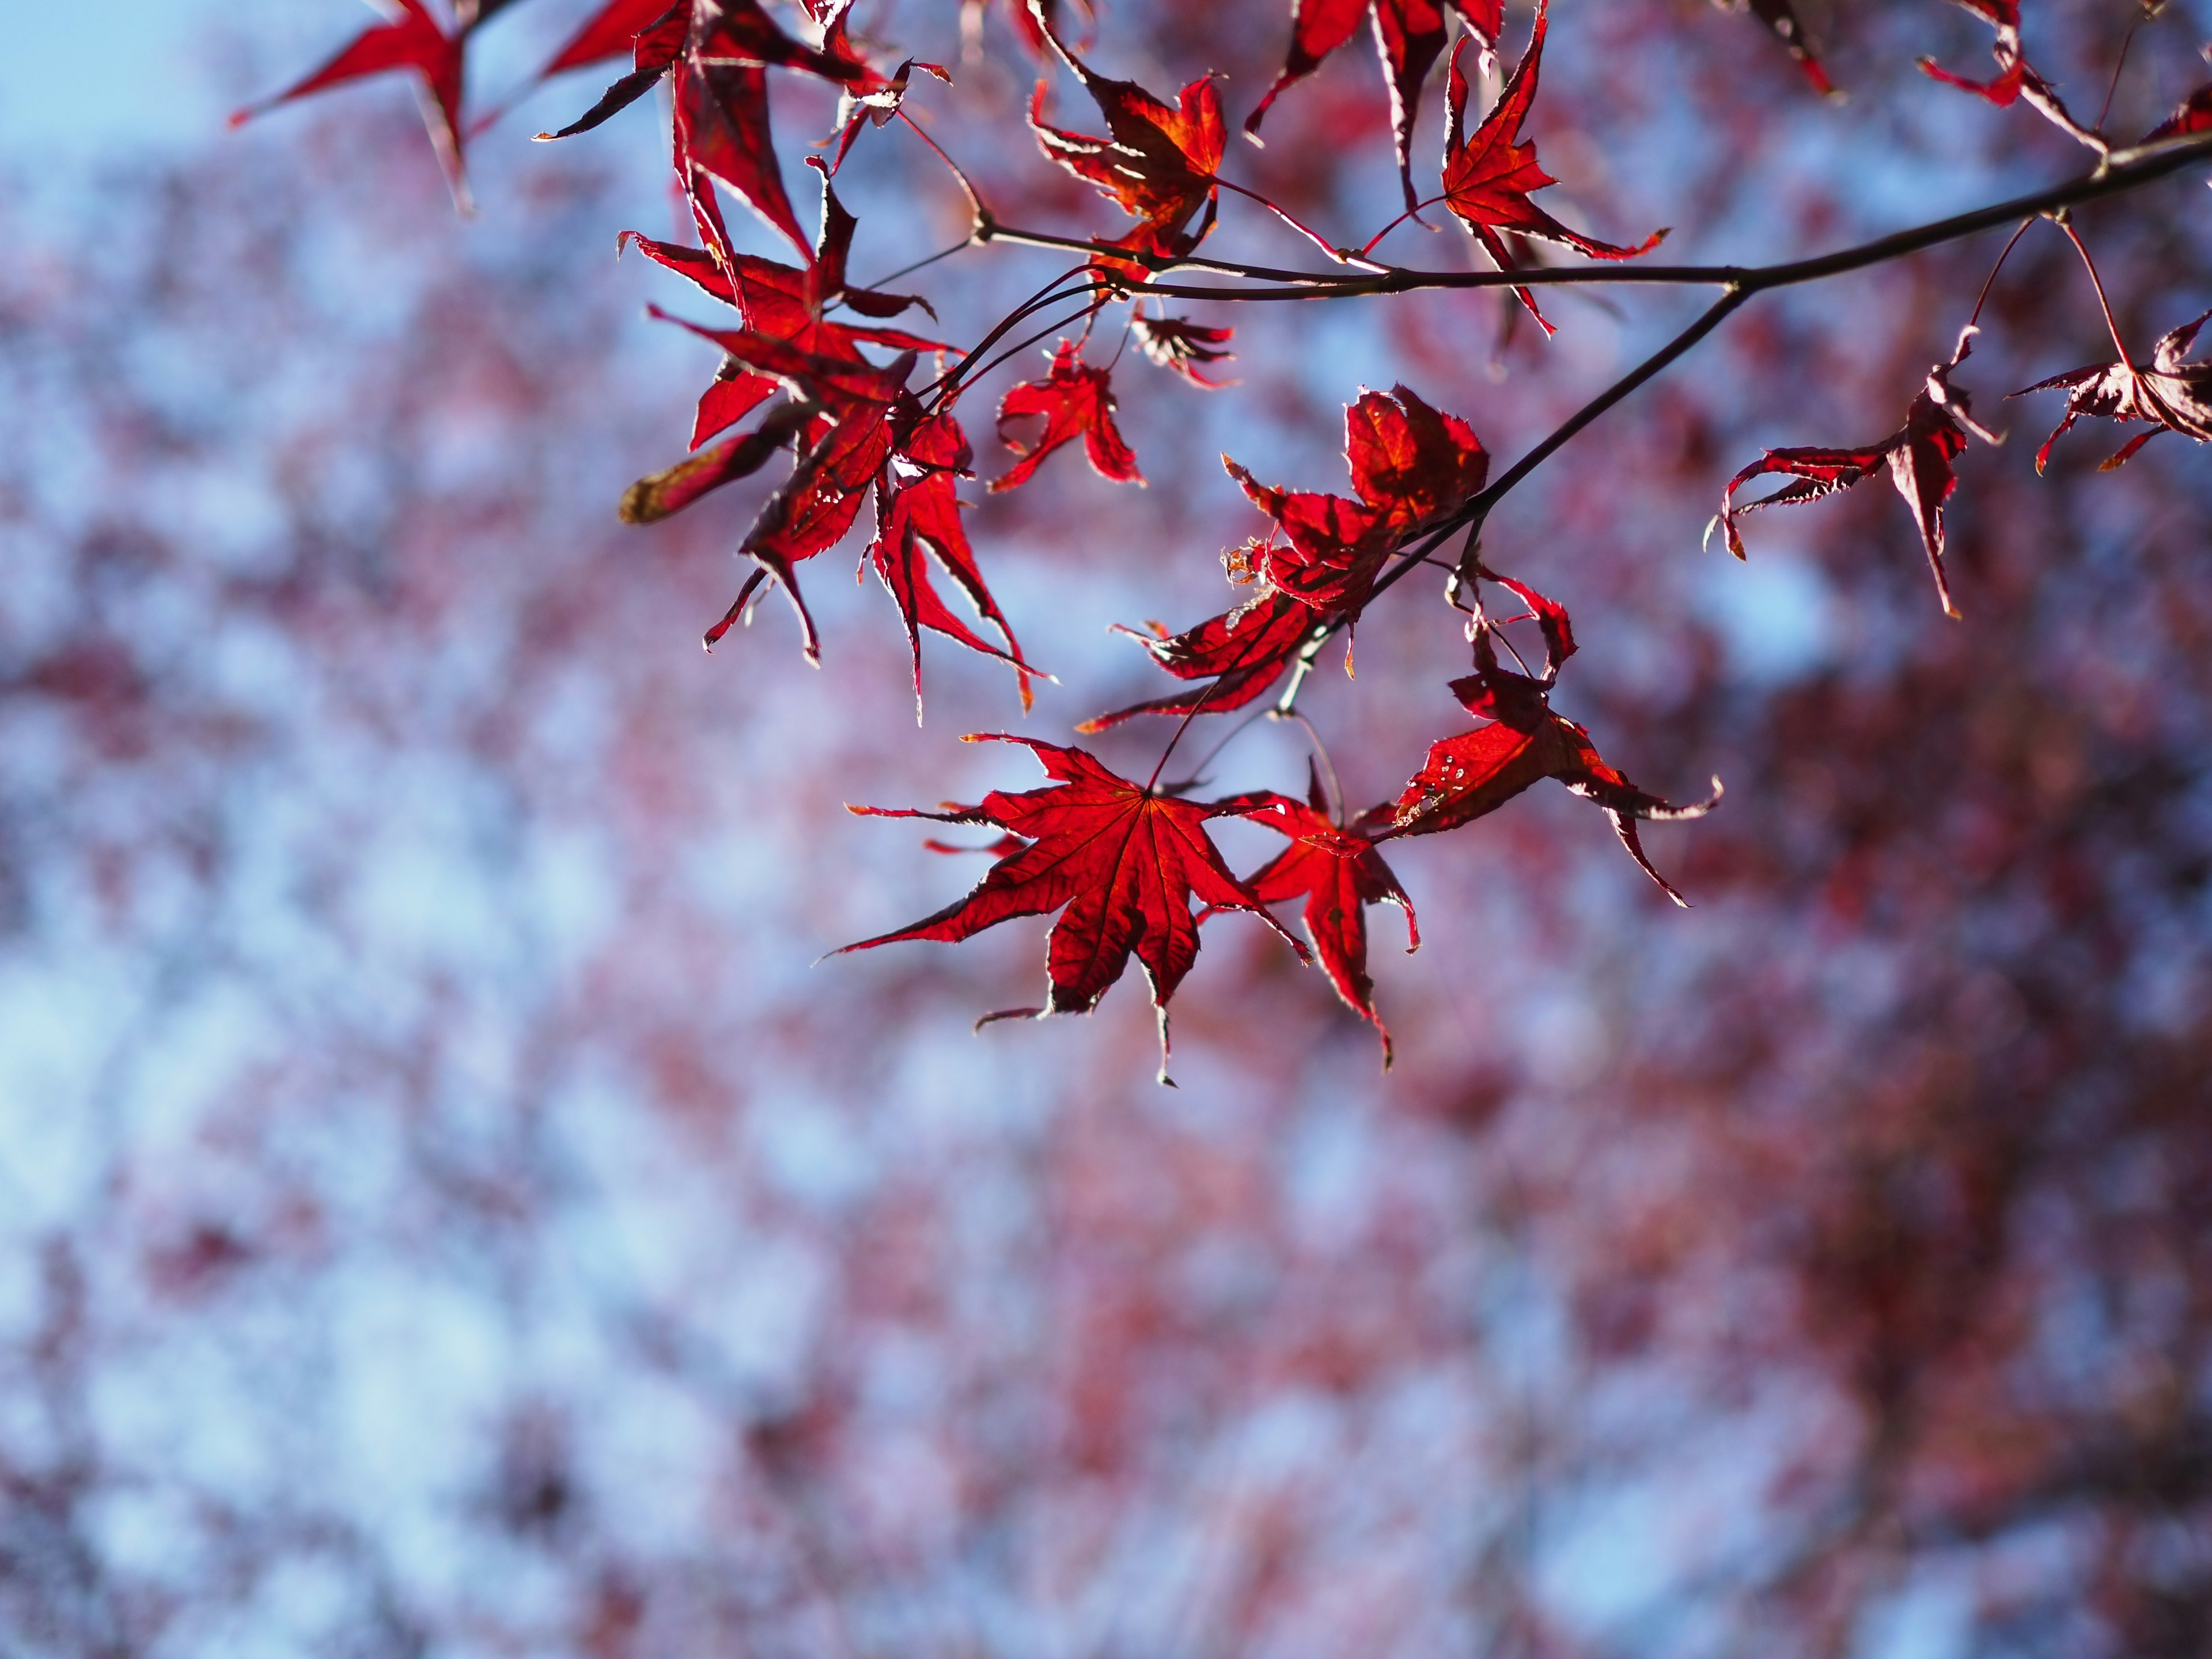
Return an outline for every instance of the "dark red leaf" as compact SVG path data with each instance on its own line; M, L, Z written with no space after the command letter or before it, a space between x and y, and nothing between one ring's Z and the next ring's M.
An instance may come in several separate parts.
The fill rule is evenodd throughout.
M1432 744L1425 762L1392 805L1364 814L1355 828L1381 839L1445 831L1486 816L1538 781L1553 777L1604 809L1623 845L1638 864L1678 905L1687 903L1651 865L1641 848L1637 823L1698 818L1717 804L1723 791L1716 777L1711 799L1681 808L1641 791L1601 760L1583 728L1553 712L1548 705L1551 673L1541 681L1501 668L1492 641L1495 628L1478 612L1474 627L1476 673L1450 684L1452 691L1469 712L1492 723ZM1565 638L1572 638L1563 611L1557 611L1557 625Z
M1152 362L1175 371L1204 389L1218 390L1236 383L1217 381L1199 372L1195 365L1229 359L1233 355L1223 349L1234 334L1233 328L1202 325L1182 319L1169 317L1153 319L1140 314L1133 319L1133 329L1140 347Z
M623 495L617 511L623 522L632 524L651 524L682 510L716 488L757 471L778 450L792 441L814 414L809 406L793 404L774 411L754 431L734 437L631 484Z
M678 76L674 122L675 147L679 173L696 169L732 189L774 228L786 236L803 254L810 252L787 194L775 157L766 89L766 70L756 64L690 67Z
M695 449L736 422L775 392L776 384L773 378L747 370L733 358L726 357L717 374L698 402L689 445Z
M1284 89L1310 74L1328 54L1348 40L1364 16L1370 20L1391 99L1393 131L1406 205L1413 210L1418 199L1410 179L1410 143L1424 82L1443 49L1448 33L1447 4L1461 15L1485 55L1494 52L1503 26L1503 0L1293 0L1292 39L1283 69L1244 125L1244 131L1255 138L1267 109Z
M2010 395L2016 397L2046 389L2067 388L2070 395L2063 418L2037 453L2036 468L2042 472L2057 440L2083 416L2151 423L2152 431L2137 436L2102 465L2101 470L2116 469L2161 430L2173 430L2200 442L2212 441L2212 363L2186 362L2211 311L2161 337L2148 368L2121 362L2091 365L2045 380Z
M998 827L1030 842L999 861L968 896L915 924L844 947L848 951L915 939L957 942L1009 919L1060 911L1048 941L1049 1000L1045 1007L988 1014L984 1020L1091 1011L1134 954L1147 975L1160 1017L1164 1082L1168 1042L1166 1006L1194 963L1200 941L1191 904L1253 912L1309 960L1309 954L1230 872L1203 829L1206 820L1235 809L1165 796L1115 775L1084 750L1004 734L975 734L966 740L1019 743L1030 749L1058 786L1017 793L993 791L980 805L938 812L852 807L856 813Z
M1948 377L1970 352L1972 328L1968 327L1951 362L1931 368L1924 389L1912 400L1903 428L1875 444L1855 449L1795 448L1771 450L1733 477L1724 493L1723 511L1714 522L1723 529L1729 550L1741 559L1747 556L1735 521L1742 514L1770 506L1813 501L1860 483L1886 468L1915 516L1942 604L1948 616L1957 617L1942 561L1945 544L1944 507L1957 485L1953 463L1966 448L1969 433L1993 444L1997 440L1972 420L1967 393L1949 385ZM1733 503L1736 490L1757 477L1786 475L1793 481L1770 496L1739 506Z
M996 416L1000 438L1020 456L1012 470L988 485L994 494L1011 489L1027 481L1053 451L1080 436L1093 469L1107 479L1144 483L1133 453L1123 440L1113 419L1115 405L1108 369L1082 362L1077 344L1063 338L1058 344L1046 380L1019 384L1006 392ZM1036 416L1044 418L1043 432L1026 448L1007 429L1015 422Z
M1107 729L1140 714L1184 714L1201 707L1206 713L1224 713L1246 706L1268 691L1320 620L1312 609L1289 595L1269 587L1251 602L1176 636L1164 637L1124 628L1117 630L1139 641L1160 667L1180 679L1210 679L1213 684L1094 717L1076 728L1086 733Z
M638 35L673 15L688 21L689 0L679 0L672 6L665 0L612 0L583 23L541 71L542 78L634 53Z
M1386 521L1374 509L1357 501L1319 492L1287 491L1259 483L1240 465L1224 456L1224 465L1250 500L1273 520L1284 542L1272 536L1251 552L1259 574L1272 586L1317 610L1333 612L1354 611L1364 603L1390 544Z
M677 0L638 31L629 44L634 70L611 84L582 116L556 131L536 134L538 141L547 142L569 137L594 129L646 94L680 57L690 33L692 0ZM556 72L550 66L545 74Z

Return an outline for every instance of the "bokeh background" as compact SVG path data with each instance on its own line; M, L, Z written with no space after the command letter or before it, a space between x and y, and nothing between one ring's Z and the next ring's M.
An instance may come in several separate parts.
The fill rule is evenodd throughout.
M30 1656L1124 1656L2200 1655L2212 1649L2212 574L2206 458L2176 436L2102 477L2100 430L2031 465L2054 408L2001 393L2109 353L2094 297L2056 233L2032 232L1996 287L1964 384L2012 443L1969 453L1952 520L1960 623L1939 614L1906 511L1887 486L1750 521L1747 566L1698 543L1725 478L1761 446L1878 438L1950 348L2003 234L1760 303L1508 501L1488 557L1569 603L1583 643L1559 702L1647 787L1730 793L1713 817L1647 838L1694 908L1666 906L1585 804L1547 787L1472 828L1392 852L1423 921L1417 957L1379 914L1375 969L1400 1060L1249 920L1218 920L1176 1006L1176 1091L1156 1086L1152 1016L1133 980L1090 1018L968 1030L975 1013L1036 999L1044 927L817 962L948 901L981 866L840 810L1030 787L1025 757L956 741L976 728L1038 734L1165 688L1109 622L1194 622L1231 601L1216 555L1258 527L1214 453L1302 488L1342 489L1340 405L1401 378L1512 456L1684 319L1692 295L1559 296L1549 345L1484 294L1192 313L1238 327L1234 389L1206 395L1125 353L1115 381L1148 489L1108 485L1070 454L970 516L988 573L1034 659L1059 675L1027 723L995 665L933 647L919 729L895 613L826 556L807 572L828 648L808 671L779 601L708 658L696 641L734 592L743 489L648 532L613 522L622 486L676 458L714 354L641 313L706 308L614 240L675 226L651 106L559 147L525 142L597 94L589 75L522 94L584 4L539 0L485 30L478 100L523 100L473 149L477 216L455 216L401 85L365 86L222 133L222 112L317 63L367 17L343 0L131 3L11 17L0 104L0 1651ZM1921 77L1917 53L1978 71L1988 31L1936 0L1804 5L1849 101L1817 100L1754 20L1696 0L1560 0L1534 127L1562 216L1619 240L1666 223L1682 258L1760 259L1833 246L2078 171L2055 134ZM953 67L915 103L1010 219L1107 230L1111 212L1006 134L1035 73L993 9L972 51L951 0L862 0L862 29ZM1356 682L1322 673L1305 700L1356 804L1388 798L1461 715L1442 687L1467 649L1441 602L1409 582L1361 627ZM1237 175L1352 240L1396 209L1379 73L1358 46L1284 98ZM2212 302L2204 186L2185 177L2081 215L2135 350ZM1104 0L1095 58L1158 89L1214 68L1239 120L1282 52L1282 5ZM843 175L865 280L959 238L961 198L912 143L871 133ZM2198 82L2210 8L2176 3L2141 32L2114 128L2141 132ZM2057 0L2030 11L2031 55L2093 109L2136 6ZM915 278L963 339L1058 269L1049 254L994 249ZM1256 726L1209 764L1220 788L1303 786L1301 734ZM796 82L776 91L792 193L830 105ZM1232 203L1219 246L1297 264L1297 245ZM1460 233L1400 231L1407 261L1468 260ZM1100 738L1110 764L1149 768L1163 729ZM1249 869L1273 838L1231 825L1223 842Z

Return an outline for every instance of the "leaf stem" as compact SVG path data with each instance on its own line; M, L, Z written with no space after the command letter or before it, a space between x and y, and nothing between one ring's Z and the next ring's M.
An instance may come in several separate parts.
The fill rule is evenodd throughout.
M2067 216L2061 214L2051 216L2075 247L2087 269L2120 362L2124 364L2132 364L2132 360L2122 339L2105 290L2091 255Z

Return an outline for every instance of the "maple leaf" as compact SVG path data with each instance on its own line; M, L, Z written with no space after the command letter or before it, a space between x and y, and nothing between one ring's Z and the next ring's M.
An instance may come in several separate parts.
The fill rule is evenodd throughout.
M1087 733L1105 730L1142 714L1188 714L1196 711L1225 713L1247 706L1269 690L1322 620L1310 607L1291 595L1269 587L1253 601L1172 637L1117 626L1116 631L1138 640L1160 667L1180 679L1207 679L1211 684L1097 716L1080 723L1076 729Z
M644 95L680 58L690 31L691 0L677 0L659 11L627 41L634 64L633 70L613 82L583 115L560 130L534 135L537 142L553 142L593 130ZM544 73L551 76L574 49L593 47L594 18Z
M1945 545L1944 507L1957 485L1953 463L1966 448L1969 434L1993 444L2002 441L1973 421L1967 393L1949 385L1949 376L1970 353L1973 325L1964 330L1952 360L1931 368L1924 387L1910 405L1904 427L1880 442L1853 450L1808 447L1771 450L1735 475L1725 489L1722 511L1708 527L1723 526L1729 550L1741 559L1747 556L1735 521L1744 514L1775 505L1810 502L1861 483L1885 469L1914 514L1945 614L1957 617L1942 562ZM1739 488L1758 477L1785 474L1794 480L1770 496L1738 506L1733 500Z
M1364 389L1346 411L1346 458L1357 494L1394 531L1410 532L1455 508L1484 487L1490 459L1468 422L1435 410L1401 383L1388 395Z
M1382 1042L1384 1070L1391 1065L1393 1043L1374 1006L1372 981L1367 969L1366 905L1382 902L1395 903L1406 912L1409 953L1419 949L1418 923L1412 902L1368 835L1339 826L1330 816L1318 781L1310 770L1310 792L1306 804L1269 791L1236 799L1246 817L1290 837L1291 845L1244 882L1254 896L1267 905L1303 897L1302 923L1321 964L1345 1005L1375 1025Z
M838 954L908 940L961 941L1009 919L1059 912L1047 945L1049 997L1045 1007L1000 1011L976 1022L1091 1012L1135 956L1147 975L1159 1020L1163 1083L1169 1047L1166 1006L1194 962L1200 941L1191 904L1251 912L1310 961L1310 954L1229 870L1202 827L1207 819L1237 811L1235 805L1186 801L1118 776L1085 750L995 732L963 740L1018 743L1031 750L1056 786L1022 793L991 792L981 804L940 811L848 806L856 815L915 817L1005 830L1029 843L998 861L968 896L909 926L846 946Z
M1144 483L1135 457L1112 419L1116 405L1107 368L1083 362L1078 344L1064 338L1057 344L1046 380L1018 384L1006 393L998 410L997 422L1001 440L1020 457L1012 469L988 486L993 494L1010 490L1027 481L1052 452L1080 436L1094 471L1109 480ZM1041 416L1046 423L1036 441L1026 449L1007 429L1018 420Z
M948 411L924 418L918 400L903 394L893 418L894 445L890 464L877 478L877 532L868 553L879 578L899 609L912 649L918 723L921 707L921 629L928 627L982 654L999 658L1015 666L1024 712L1032 706L1031 674L1009 624L984 582L962 522L955 478L971 476L972 451L958 423ZM995 627L1006 642L1004 650L984 641L947 607L933 586L927 564L933 557L983 617Z
M1393 546L1482 488L1489 458L1467 422L1437 410L1401 384L1388 395L1365 390L1346 410L1346 457L1359 499L1266 486L1226 455L1224 467L1273 524L1270 534L1236 556L1240 578L1260 582L1261 592L1247 604L1175 637L1119 629L1140 641L1161 668L1180 678L1212 678L1215 684L1097 716L1078 729L1095 732L1144 714L1228 713L1263 696L1318 629L1356 621Z
M914 296L887 295L847 285L844 271L855 224L825 179L821 225L813 259L804 270L749 254L722 254L653 240L635 232L623 232L617 246L635 246L651 260L684 276L740 314L747 337L787 342L803 353L863 365L862 343L912 351L939 349L941 343L898 330L851 324L823 315L828 309L842 305L874 317L887 317L923 302ZM699 403L690 443L694 449L735 422L773 393L778 383L773 374L750 371L728 354ZM834 383L825 390L830 402L837 396Z
M1686 908L1686 901L1656 871L1641 847L1637 824L1642 821L1676 821L1700 817L1717 804L1723 792L1717 777L1707 801L1680 807L1641 791L1600 757L1585 729L1552 710L1547 699L1565 655L1574 648L1565 610L1516 583L1508 584L1544 622L1554 653L1540 679L1502 668L1493 642L1498 627L1478 608L1470 624L1477 672L1449 684L1463 708L1492 723L1436 744L1395 803L1364 815L1354 829L1374 829L1373 840L1447 831L1487 815L1537 782L1550 777L1601 806L1626 851L1670 899Z
M426 128L456 203L465 208L468 201L462 158L464 134L459 118L464 93L464 34L445 33L422 0L392 0L399 13L392 21L366 28L323 66L276 95L233 112L228 120L234 128L276 106L354 80L392 71L412 71L429 94L423 110Z
M1840 96L1812 46L1811 40L1790 0L1713 0L1716 6L1723 10L1750 13L1764 23L1796 63L1804 77L1816 93L1832 98Z
M2186 362L2210 311L2160 337L2148 367L2121 361L2090 365L2048 379L2009 395L2016 397L2046 389L2067 388L2070 396L2062 421L2038 452L2035 463L2040 474L2057 439L2083 416L2151 423L2151 430L2134 438L2100 466L2106 471L2121 465L2160 431L2173 430L2200 442L2212 441L2212 363Z
M1050 83L1040 79L1032 97L1029 122L1046 155L1071 173L1092 183L1142 224L1118 243L1133 253L1172 258L1190 252L1212 228L1218 206L1217 177L1226 139L1218 95L1210 74L1184 86L1172 107L1133 82L1099 76L1081 61L1046 26L1043 35L1081 81L1106 118L1109 137L1091 137L1051 127L1043 118ZM1188 222L1202 207L1205 215L1194 230Z
M1503 27L1503 0L1293 0L1292 36L1284 67L1245 123L1243 131L1255 142L1264 115L1279 94L1317 68L1321 62L1350 39L1364 16L1370 20L1390 94L1394 139L1406 205L1411 213L1419 202L1410 178L1410 144L1424 82L1443 49L1448 33L1448 7L1462 16L1486 60L1494 52Z
M782 32L754 0L678 0L635 40L635 70L615 83L582 118L540 139L565 138L594 128L643 95L665 73L675 76L673 137L676 171L704 222L709 216L698 202L708 176L732 190L805 254L809 247L791 206L775 157L765 72L771 66L805 71L833 83L873 90L880 78L847 49L835 52L809 47Z
M1233 355L1224 349L1235 332L1233 328L1198 325L1187 319L1170 317L1152 319L1140 313L1133 318L1133 329L1139 346L1150 361L1180 374L1206 390L1218 390L1236 383L1214 380L1199 371L1195 365L1226 360Z
M1448 127L1443 180L1446 204L1468 227L1500 270L1512 270L1514 259L1498 232L1505 230L1565 245L1591 258L1613 260L1632 258L1654 248L1668 232L1657 230L1635 248L1612 245L1571 230L1529 200L1530 193L1556 182L1538 165L1534 144L1519 140L1537 91L1541 51L1547 33L1548 0L1539 0L1529 46L1504 86L1498 103L1471 135L1462 138L1469 86L1461 64L1467 40L1454 48L1448 76ZM1528 289L1514 291L1548 334L1556 331L1543 318Z

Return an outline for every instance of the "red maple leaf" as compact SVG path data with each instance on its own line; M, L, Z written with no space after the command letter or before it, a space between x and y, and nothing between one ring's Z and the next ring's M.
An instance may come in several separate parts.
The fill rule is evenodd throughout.
M921 710L921 628L932 629L981 653L1000 658L1015 665L1024 712L1031 706L1030 673L1010 625L986 586L964 531L955 479L971 476L972 451L958 423L948 411L924 418L917 401L905 395L893 415L894 453L876 483L877 535L868 552L877 573L899 608L912 648L918 720ZM933 558L1006 641L1005 649L988 644L949 609L933 586L927 563Z
M882 82L842 41L841 9L832 22L831 51L810 47L784 33L754 0L676 0L676 3L635 39L635 70L613 84L583 117L542 139L564 138L594 128L643 95L664 73L675 76L673 136L675 171L693 201L704 230L720 216L701 200L709 176L732 190L805 253L808 246L788 200L775 152L765 72L771 66L802 70L836 84L872 90ZM722 252L727 239L709 234L709 245Z
M1346 458L1358 495L1395 532L1410 532L1455 508L1481 489L1487 476L1489 457L1468 422L1431 407L1401 383L1388 396L1366 389L1346 410Z
M1707 801L1680 808L1640 790L1601 759L1583 728L1552 710L1547 701L1565 653L1573 647L1565 611L1516 583L1509 584L1545 624L1547 646L1554 651L1540 679L1501 667L1493 642L1499 627L1477 609L1472 622L1476 672L1449 685L1464 708L1492 723L1432 744L1424 764L1390 806L1365 813L1354 828L1375 830L1373 840L1446 831L1487 815L1538 781L1552 777L1602 807L1630 855L1677 905L1687 902L1656 870L1640 847L1638 821L1672 821L1700 817L1719 801L1722 791L1717 777Z
M233 128L276 106L360 78L392 71L410 71L418 76L430 97L423 110L426 127L456 201L465 205L467 194L463 172L460 112L464 93L464 33L447 34L421 0L393 0L400 14L391 21L365 29L322 67L275 96L234 112L228 118Z
M1446 205L1465 223L1501 270L1512 269L1515 260L1498 233L1503 229L1565 245L1591 258L1618 260L1637 257L1656 246L1668 233L1662 228L1634 248L1604 243L1568 228L1528 199L1532 192L1556 182L1538 165L1534 144L1519 140L1537 91L1548 0L1540 0L1528 47L1504 88L1498 102L1471 136L1462 138L1469 88L1461 64L1467 40L1454 47L1448 79L1448 128L1443 179ZM1514 291L1548 333L1552 331L1526 288Z
M2045 380L2011 395L2063 387L2071 393L2062 421L2038 452L2036 465L2040 474L2057 439L2083 416L2151 423L2151 430L2136 437L2100 466L2106 471L2121 465L2160 431L2174 430L2201 442L2212 441L2212 363L2186 362L2210 311L2162 337L2154 348L2151 363L2144 368L2123 360L2088 366Z
M968 896L912 925L842 948L847 951L915 939L957 943L1009 919L1060 911L1047 946L1050 997L1045 1007L1000 1011L976 1022L1090 1012L1135 955L1146 973L1159 1015L1164 1083L1168 1050L1167 1004L1194 963L1200 941L1191 904L1252 912L1309 961L1308 950L1281 927L1250 890L1230 872L1202 827L1207 819L1241 810L1233 804L1196 803L1166 795L1111 773L1085 750L1005 734L972 734L964 740L1018 743L1030 749L1058 787L1012 793L994 790L980 805L937 811L852 806L854 813L1000 828L1029 843L998 861Z
M558 131L536 134L538 142L551 142L592 130L644 95L680 58L690 31L691 0L675 0L635 32L626 43L633 59L633 70L611 84L583 115ZM592 49L600 43L595 36L595 18L544 73L550 76L563 66L574 67L603 56L621 54L619 50L564 66L572 51Z
M1012 469L988 486L993 494L1012 489L1027 481L1052 452L1080 436L1093 469L1108 480L1144 483L1134 456L1112 419L1116 406L1107 368L1083 362L1077 344L1062 338L1054 354L1047 379L1019 384L1006 392L997 414L1000 438L1020 456ZM1040 416L1046 423L1035 442L1025 448L1007 428L1022 419Z
M1382 1041L1385 1071L1390 1066L1393 1048L1387 1028L1374 1009L1372 981L1367 970L1366 904L1390 902L1405 910L1411 952L1419 949L1418 924L1412 902L1368 836L1358 830L1340 828L1329 815L1318 778L1310 775L1308 804L1269 791L1238 798L1246 817L1291 838L1291 845L1245 881L1254 896L1268 904L1304 898L1303 925L1325 972L1345 1004L1375 1025Z
M1050 84L1040 79L1032 98L1029 120L1046 155L1076 176L1088 179L1142 224L1121 243L1133 252L1174 256L1188 252L1211 229L1218 204L1216 179L1224 148L1225 131L1218 93L1210 75L1183 86L1176 106L1170 106L1133 82L1099 76L1077 58L1048 27L1044 35L1083 83L1106 118L1109 136L1102 138L1051 127L1043 118ZM1203 207L1205 216L1194 230L1188 222Z
M846 286L844 274L855 223L825 179L822 222L814 258L804 270L749 254L715 255L703 250L658 242L634 232L623 232L617 246L635 245L647 258L688 279L738 313L750 342L781 341L809 356L866 366L861 343L914 351L937 349L940 343L898 330L854 325L824 316L825 310L841 304L874 317L886 317L925 301ZM747 368L736 356L727 355L700 400L690 439L694 449L738 421L773 394L778 383L775 374ZM814 389L834 404L836 377ZM716 331L698 331L719 340Z
M1410 143L1424 82L1443 49L1448 33L1447 6L1461 14L1485 54L1493 53L1503 27L1503 0L1293 0L1292 38L1283 69L1246 122L1243 131L1255 140L1265 114L1281 91L1310 74L1328 55L1348 41L1363 17L1370 18L1390 94L1394 137L1406 204L1411 212L1418 200L1410 179Z
M1924 387L1910 405L1904 428L1877 443L1852 450L1806 447L1771 450L1733 477L1724 493L1723 510L1712 523L1723 528L1729 549L1740 559L1747 556L1735 520L1744 514L1774 505L1814 501L1863 482L1887 468L1899 493L1914 512L1941 601L1947 615L1957 617L1942 562L1945 543L1944 506L1957 486L1953 464L1966 447L1969 433L1991 444L2000 441L1972 420L1967 393L1949 385L1948 377L1971 351L1972 325L1961 335L1952 361L1932 367ZM1768 497L1736 506L1732 499L1739 488L1758 477L1788 474L1794 481Z
M1205 679L1212 683L1097 716L1077 726L1085 733L1105 730L1141 714L1187 714L1193 712L1226 713L1246 706L1267 692L1321 621L1312 609L1290 595L1270 588L1249 603L1172 637L1121 627L1116 630L1139 640L1160 667L1181 680Z

